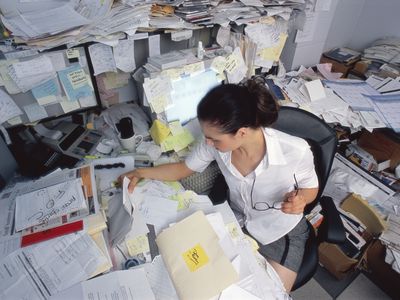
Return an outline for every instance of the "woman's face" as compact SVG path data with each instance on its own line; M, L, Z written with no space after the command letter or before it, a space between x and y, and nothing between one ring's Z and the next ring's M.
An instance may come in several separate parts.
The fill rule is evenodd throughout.
M207 122L200 122L201 127L207 143L208 145L212 146L221 152L227 152L232 151L236 149L240 146L242 142L238 134L232 134L222 133L220 128Z

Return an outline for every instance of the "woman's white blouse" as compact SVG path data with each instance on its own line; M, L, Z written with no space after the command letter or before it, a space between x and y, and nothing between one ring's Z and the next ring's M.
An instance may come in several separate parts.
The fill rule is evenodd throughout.
M197 144L195 148L185 160L187 167L196 172L202 172L215 159L229 187L231 205L233 210L243 215L246 228L249 232L253 236L262 244L268 244L282 237L294 228L302 218L303 214L287 214L275 209L269 209L265 211L258 211L252 208L251 199L251 192L253 186L253 203L260 202L267 202L271 207L276 202L282 202L286 193L294 190L294 173L297 180L299 188L318 188L318 179L314 169L313 155L307 142L303 139L295 137L271 128L264 128L263 132L266 143L266 155L254 171L244 177L231 162L231 152L222 153L211 146L207 145L204 139Z

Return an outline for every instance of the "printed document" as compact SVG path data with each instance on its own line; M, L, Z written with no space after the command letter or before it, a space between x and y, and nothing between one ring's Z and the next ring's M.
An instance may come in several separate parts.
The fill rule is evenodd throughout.
M140 300L144 299L149 300L155 299L154 295L147 278L144 268L134 269L113 272L81 283L51 297L52 300L71 299L82 299L89 300L93 299L102 300L114 299L135 300Z
M0 90L0 125L6 121L17 116L22 114L22 112L18 106L17 106L13 100L6 92L1 89Z
M30 300L46 299L55 294L95 275L95 270L100 266L107 262L107 260L89 235L83 232L80 232L53 239L38 244L17 250L1 260L0 276L2 279L0 282L0 299L24 299L28 296Z

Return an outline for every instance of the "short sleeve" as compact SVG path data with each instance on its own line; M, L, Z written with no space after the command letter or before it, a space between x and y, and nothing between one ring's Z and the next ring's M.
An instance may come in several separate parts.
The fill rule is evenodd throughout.
M210 163L214 160L215 160L214 153L215 152L213 148L212 147L207 145L204 139L202 139L195 147L193 150L186 159L185 162L186 166L190 169L196 172L201 172L205 170Z
M318 183L318 178L315 170L314 163L314 159L313 154L309 146L304 149L304 150L302 158L298 164L295 172L297 181L298 181L299 188L317 188L319 184Z

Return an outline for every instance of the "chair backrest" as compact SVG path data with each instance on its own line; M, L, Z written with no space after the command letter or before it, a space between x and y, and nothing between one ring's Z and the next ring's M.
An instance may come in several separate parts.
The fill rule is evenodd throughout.
M329 175L333 160L336 151L337 141L336 135L333 129L328 126L325 122L316 116L304 110L291 107L281 107L279 111L278 119L271 127L286 133L305 139L310 144L314 157L314 163L319 182L319 191L316 200L307 207L305 211L307 213L314 207L322 193L327 181Z

